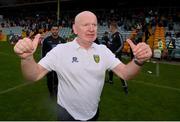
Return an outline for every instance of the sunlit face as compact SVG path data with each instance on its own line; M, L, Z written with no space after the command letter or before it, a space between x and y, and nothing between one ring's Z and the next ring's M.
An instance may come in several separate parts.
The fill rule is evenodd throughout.
M57 35L58 37L59 29L58 27L57 27L52 27L51 30L52 36L56 37Z
M74 23L73 27L75 34L77 34L79 39L80 39L87 42L93 42L97 37L97 19L95 15L91 13L85 13L81 15L76 19L78 20L75 20L75 25Z

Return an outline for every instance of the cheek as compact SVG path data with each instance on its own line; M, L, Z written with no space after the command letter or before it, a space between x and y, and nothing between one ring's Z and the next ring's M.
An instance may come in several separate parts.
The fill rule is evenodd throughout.
M81 35L86 32L82 29L76 29L75 33L76 31L76 34Z

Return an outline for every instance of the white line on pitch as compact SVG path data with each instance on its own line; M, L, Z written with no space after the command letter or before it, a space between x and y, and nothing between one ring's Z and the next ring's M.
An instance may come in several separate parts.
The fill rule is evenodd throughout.
M143 81L131 80L136 83L140 83L146 85L157 87L167 89L176 91L180 92L180 89L178 88L171 87L162 85L160 85L149 83Z
M31 83L27 82L16 86L3 91L0 91L0 95L3 94L7 93L19 88L30 84Z

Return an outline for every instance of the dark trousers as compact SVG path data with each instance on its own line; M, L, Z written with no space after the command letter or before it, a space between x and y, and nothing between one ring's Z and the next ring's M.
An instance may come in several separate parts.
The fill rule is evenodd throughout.
M57 114L57 120L60 121L80 121L75 119L68 113L68 111L66 109L59 105L57 105L57 112L58 116ZM96 112L95 116L88 120L86 121L97 121L97 120L99 116L99 109L98 107L97 114Z
M58 81L57 75L55 71L51 71L53 72L49 72L47 75L47 84L50 95L50 97L55 98L57 97L57 93Z

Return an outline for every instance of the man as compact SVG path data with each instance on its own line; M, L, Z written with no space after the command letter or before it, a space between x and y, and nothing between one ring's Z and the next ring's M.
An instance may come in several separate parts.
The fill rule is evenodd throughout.
M170 41L169 42L167 47L168 51L168 60L171 60L174 56L176 45L176 41L174 37L171 37Z
M109 29L111 34L111 35L108 42L109 42L109 48L115 55L115 56L121 60L122 51L123 45L124 41L123 43L123 39L122 35L118 32L118 26L116 22L111 22ZM126 81L120 78L122 84L122 88L123 87L126 94L128 93L128 89L127 86L128 88ZM111 84L113 84L113 72L111 71L109 71L109 81L107 81Z
M65 40L58 35L59 31L59 26L57 24L53 24L50 31L51 31L51 35L44 39L43 43L42 44L42 57L43 57L52 49L57 45L61 43L65 43ZM52 99L57 97L57 90L58 80L57 75L55 71L52 71L48 73L47 76L47 84L50 95L50 96Z
M15 53L21 58L21 63L22 71L26 79L33 81L37 81L47 74L48 72L53 70L57 72L59 82L58 85L58 94L57 98L58 108L58 120L98 120L98 105L100 100L100 96L103 88L105 76L105 71L109 69L116 73L120 77L125 80L129 80L138 74L144 61L148 60L152 55L150 47L144 43L139 43L138 45L134 45L131 40L127 40L131 47L133 51L136 58L126 65L122 63L119 59L115 58L115 56L106 46L102 45L98 45L93 42L97 37L97 18L94 13L88 11L84 11L75 16L75 23L73 24L73 28L74 32L78 36L71 42L61 44L52 49L39 63L36 63L33 57L33 53L34 53L37 47L39 41L40 35L36 35L33 41L27 38L18 41L14 48Z
M145 36L145 42L148 43L148 40L151 35L151 33L149 31L148 25L146 23L143 27L143 31Z

